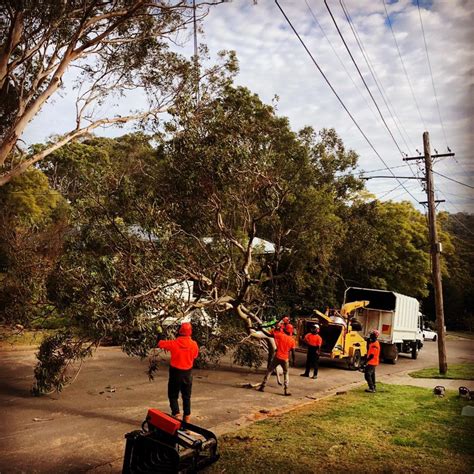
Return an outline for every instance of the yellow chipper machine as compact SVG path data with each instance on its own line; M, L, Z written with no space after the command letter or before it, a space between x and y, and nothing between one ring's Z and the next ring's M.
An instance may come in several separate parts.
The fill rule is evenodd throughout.
M304 341L304 337L310 330L311 325L317 323L320 327L320 335L323 341L321 349L321 357L325 357L333 359L345 359L347 362L347 367L352 370L357 370L361 366L362 358L367 354L367 342L359 332L362 328L356 317L356 313L359 308L363 308L369 304L369 301L355 301L345 304L340 310L332 309L328 309L325 314L315 309L312 314L298 318L297 325L297 346L296 350L299 352L307 352L307 347Z

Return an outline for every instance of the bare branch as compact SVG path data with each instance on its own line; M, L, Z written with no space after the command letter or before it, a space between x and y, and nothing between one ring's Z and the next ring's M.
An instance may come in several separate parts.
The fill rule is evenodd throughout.
M40 152L35 154L23 162L15 166L9 171L0 175L0 186L5 184L15 177L21 174L28 168L52 153L66 144L88 134L93 130L99 127L107 125L126 123L133 120L138 120L148 116L151 114L165 113L168 107L164 107L155 110L139 113L134 115L122 116L111 118L104 118L96 121L83 128L77 129L65 135L59 140Z

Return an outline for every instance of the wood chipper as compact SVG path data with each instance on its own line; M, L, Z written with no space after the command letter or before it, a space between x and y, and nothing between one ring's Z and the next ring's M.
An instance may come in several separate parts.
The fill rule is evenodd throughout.
M320 325L320 335L323 341L320 353L321 357L328 357L332 359L346 359L348 368L352 370L356 370L361 366L362 358L367 354L367 345L366 341L359 332L363 328L353 316L354 311L368 305L370 301L356 301L343 305L342 310L328 309L325 314L317 310L313 310L313 314L298 318L297 325L297 346L296 351L301 352L307 352L307 347L304 341L304 337L310 330L311 325L316 323Z
M212 432L198 426L178 420L156 409L149 409L141 430L135 430L125 435L126 443L122 474L145 473L149 474L156 473L185 474L194 473L215 462L220 458L217 449L217 438Z

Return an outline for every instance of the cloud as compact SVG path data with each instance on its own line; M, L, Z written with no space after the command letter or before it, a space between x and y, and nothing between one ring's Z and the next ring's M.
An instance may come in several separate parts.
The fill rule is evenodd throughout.
M250 0L236 0L212 8L203 25L205 34L199 40L207 44L212 55L223 49L236 51L241 66L236 82L247 87L269 103L276 93L280 98L278 110L281 115L288 116L294 130L310 124L315 128L335 127L347 146L359 152L361 169L368 170L382 168L382 164L350 119L310 59L273 1L261 0L254 6ZM461 0L437 0L421 3L421 12L441 115L447 138L446 144L441 126L423 41L417 3L406 0L387 2L390 20L425 124L430 133L432 148L445 153L447 144L456 153L456 160L449 158L436 162L435 170L472 186L474 173L474 164L471 153L473 146L473 86L474 2ZM422 134L424 130L387 21L382 0L345 0L345 4L390 104L396 112L396 120L404 139L400 135L373 80L338 1L328 0L329 5L366 81L401 149L410 155L417 155L415 148L422 149ZM384 160L391 166L404 165L398 150L384 126L342 43L324 4L315 0L307 1L349 73L347 73L302 0L278 0L286 13L342 99ZM50 134L66 130L63 117L74 110L69 92L65 98L45 110L33 123L27 135L29 141L41 139ZM436 186L447 196L445 208L453 212L460 210L473 211L474 194L472 190L436 176ZM399 184L394 179L368 181L369 190L381 197L414 201L402 188L384 195ZM411 179L405 184L418 202L426 198L419 183ZM140 99L136 97L122 100L121 107L125 108ZM406 167L395 170L407 176L411 171ZM182 51L187 55L193 54L189 43Z

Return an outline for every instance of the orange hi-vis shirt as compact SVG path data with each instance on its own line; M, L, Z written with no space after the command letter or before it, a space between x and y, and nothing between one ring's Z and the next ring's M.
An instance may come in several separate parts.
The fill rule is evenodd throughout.
M273 334L277 348L276 357L281 360L289 360L289 351L296 347L295 341L292 337L287 335L282 332L278 331L274 331Z
M376 366L379 365L380 353L381 348L380 347L380 343L377 341L373 342L370 342L367 354L368 358L372 353L373 357L373 358L367 362L368 365L372 365Z
M318 334L307 333L304 338L304 341L310 346L321 346L322 344L322 339L320 335Z
M158 342L158 348L160 348L170 352L171 354L170 366L177 369L184 370L188 370L193 367L193 363L199 352L197 343L189 336L180 336L173 340L162 340Z

